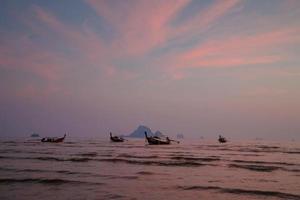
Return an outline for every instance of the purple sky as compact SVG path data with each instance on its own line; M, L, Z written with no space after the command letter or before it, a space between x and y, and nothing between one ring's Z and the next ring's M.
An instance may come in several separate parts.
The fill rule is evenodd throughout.
M154 131L159 130L172 136L182 132L187 137L215 137L220 133L231 138L252 138L300 139L300 0L224 0L216 1L138 0L113 0L109 1L87 0L42 1L38 0L0 0L0 136L28 136L33 131L43 135L58 136L67 131L71 136L106 136L110 130L118 134L126 134L131 132L139 125L146 125Z

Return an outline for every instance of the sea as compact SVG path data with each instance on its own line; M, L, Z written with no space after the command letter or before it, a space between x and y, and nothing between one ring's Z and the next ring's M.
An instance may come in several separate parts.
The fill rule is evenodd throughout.
M66 138L65 143L43 143L33 140L19 139L9 140L1 139L0 144L0 200L28 199L33 200L38 199L55 200L70 199L74 200L89 199L122 199L126 200L179 199L227 200L262 199L274 200L281 199L300 200L300 143L295 141L286 142L256 141L230 141L224 144L220 144L216 141L196 140L181 140L179 144L175 143L168 145L147 145L144 139L129 139L123 143L113 143L106 139L78 139Z

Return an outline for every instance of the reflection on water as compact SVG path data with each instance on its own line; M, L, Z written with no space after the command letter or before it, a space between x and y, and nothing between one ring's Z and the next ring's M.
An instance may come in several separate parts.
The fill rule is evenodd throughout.
M233 142L226 144L219 144L206 141L184 141L180 144L161 146L146 146L144 140L138 140L134 139L121 144L112 143L107 140L74 140L59 144L50 144L35 142L13 141L0 141L0 199L139 199L284 199L300 199L300 152L299 143L246 142Z

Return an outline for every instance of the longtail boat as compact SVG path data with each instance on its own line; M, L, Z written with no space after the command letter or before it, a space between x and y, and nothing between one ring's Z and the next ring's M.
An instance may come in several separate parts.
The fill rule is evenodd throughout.
M124 142L124 138L123 138L119 136L112 136L112 134L110 131L110 140L113 142Z
M64 136L60 138L54 137L46 137L41 139L41 142L58 143L63 142L66 136L66 134L64 134Z
M226 138L220 135L219 136L219 140L218 138L219 143L226 143L227 142Z
M148 142L149 145L167 145L171 143L171 141L167 136L165 139L155 136L149 136L149 138L146 131L145 133L145 137Z

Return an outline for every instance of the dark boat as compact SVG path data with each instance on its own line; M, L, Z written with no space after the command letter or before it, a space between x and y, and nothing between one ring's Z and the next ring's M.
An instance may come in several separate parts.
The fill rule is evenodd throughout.
M112 136L112 134L110 131L110 140L113 142L124 142L124 138L117 136Z
M145 136L147 140L149 145L167 145L171 143L171 141L167 136L166 139L162 139L162 138L156 136L152 136L148 137L147 132L145 132Z
M54 137L48 137L42 138L41 142L57 143L63 142L66 136L66 134L64 134L64 136L60 138Z
M218 138L219 143L226 143L227 142L226 138L220 135L219 136L219 140Z

